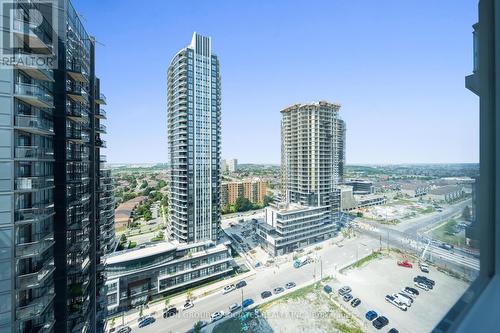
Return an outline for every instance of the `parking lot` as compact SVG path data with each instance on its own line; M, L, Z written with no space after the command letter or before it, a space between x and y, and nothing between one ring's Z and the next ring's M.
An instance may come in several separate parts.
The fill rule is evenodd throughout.
M393 327L401 332L422 333L430 332L468 287L467 283L442 273L431 267L428 274L422 273L418 268L418 264L414 262L412 268L401 267L397 265L398 256L385 255L381 258L375 259L360 268L352 269L338 275L338 282L331 284L333 288L339 303L343 302L336 292L341 286L346 285L351 286L353 297L359 297L362 302L357 308L352 308L349 304L344 302L346 307L364 321L364 328L369 332L377 331L365 317L366 311L373 310L389 319L389 324L381 331L387 331ZM407 286L418 289L419 294L407 311L403 311L385 300L385 296L399 292ZM425 291L414 286L413 278L418 275L424 275L436 282L433 290Z

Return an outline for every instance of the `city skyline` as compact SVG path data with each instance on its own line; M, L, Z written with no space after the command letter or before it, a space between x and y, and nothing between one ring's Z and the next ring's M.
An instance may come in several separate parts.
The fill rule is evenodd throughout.
M348 125L346 144L346 164L417 163L449 163L478 162L478 100L464 88L463 76L469 71L472 61L471 26L475 21L476 2L469 1L458 4L448 1L437 4L429 2L416 4L366 3L363 8L336 3L317 2L314 9L302 4L285 8L278 3L261 6L250 4L231 5L222 3L216 11L203 4L196 6L174 2L154 4L163 13L162 20L155 19L144 27L143 21L150 18L147 14L133 13L136 19L126 28L103 19L104 12L111 12L118 17L130 15L134 8L124 2L117 5L104 3L102 13L95 10L98 3L75 1L98 41L104 45L97 54L106 83L105 90L112 103L108 108L110 127L108 160L112 163L167 162L166 141L156 139L165 135L162 126L166 121L162 106L165 97L165 68L178 45L195 31L214 38L218 54L224 61L221 71L224 93L222 97L222 157L236 157L243 163L266 163L279 164L279 110L291 104L322 100L339 102L344 110L343 117ZM122 36L130 36L138 41L138 46L131 50ZM293 26L290 21L315 14L315 20L301 20L301 25ZM277 14L281 9L290 20L276 24ZM128 66L130 70L117 72L110 62ZM129 63L139 60L146 53L148 61L134 66ZM153 42L152 35L162 34L162 44ZM412 12L411 18L399 15L400 12ZM363 30L356 25L357 20L365 22ZM213 15L211 20L202 17L207 11ZM166 22L176 22L174 32ZM221 27L217 22L222 18L228 22ZM182 20L187 11L193 19ZM146 144L155 152L140 149ZM251 25L258 17L260 25ZM129 85L131 77L138 83ZM136 96L132 100L120 96ZM397 24L398 32L391 28ZM384 21L377 20L383 15Z

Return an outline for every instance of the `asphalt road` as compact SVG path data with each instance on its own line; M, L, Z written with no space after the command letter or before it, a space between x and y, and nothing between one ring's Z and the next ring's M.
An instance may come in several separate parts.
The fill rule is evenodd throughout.
M299 286L311 283L313 278L320 279L320 275L335 275L337 270L355 261L359 258L366 255L379 248L379 242L371 237L362 236L344 241L342 247L325 243L322 249L317 252L318 261L307 264L298 269L294 268L291 260L278 267L273 266L260 269L257 274L247 281L247 286L224 295L220 292L208 296L194 301L195 306L188 310L182 311L176 316L164 320L161 313L156 315L156 322L143 328L138 328L136 324L132 326L133 331L141 333L166 332L187 332L199 319L209 321L210 315L216 311L223 311L227 314L229 305L236 303L241 304L242 299L251 298L257 303L262 301L260 294L266 290L270 291L279 286L284 287L287 282L294 282ZM179 308L182 304L174 304ZM143 314L148 314L146 310Z

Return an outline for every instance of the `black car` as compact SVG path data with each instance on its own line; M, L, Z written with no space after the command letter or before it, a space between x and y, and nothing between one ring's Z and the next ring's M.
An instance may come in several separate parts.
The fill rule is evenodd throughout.
M418 295L417 296L419 295L419 291L417 289L410 287L405 287L405 291L414 295Z
M414 282L423 282L427 284L429 284L433 286L435 285L435 281L426 277L427 276L418 276L414 278Z
M376 329L380 329L387 325L389 322L389 320L384 316L379 316L379 317L375 319L372 323L372 324Z
M178 312L177 308L173 307L171 308L167 309L169 310L164 311L163 316L164 318L168 318L177 314Z
M387 332L390 333L399 333L399 331L397 329L393 328L392 328Z
M357 307L360 303L361 305L361 300L358 298L353 299L351 302L351 306L353 307Z
M419 276L414 278L414 282L421 283L427 286L428 288L429 289L433 289L434 283L433 285L433 281L428 279L424 277Z
M261 293L261 298L264 299L269 297L273 295L272 294L270 291L265 291Z
M240 282L236 283L235 287L236 285L236 288L241 288L246 286L247 285L246 281L242 280L243 281L238 281Z

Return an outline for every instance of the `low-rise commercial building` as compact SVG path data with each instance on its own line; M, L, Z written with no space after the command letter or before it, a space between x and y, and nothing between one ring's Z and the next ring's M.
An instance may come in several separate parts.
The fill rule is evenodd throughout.
M263 204L265 196L267 192L267 182L259 179L254 180L249 180L237 182L228 182L222 183L221 190L221 203L222 207L229 205L235 204L238 198L243 197L247 199L251 202L255 204Z
M354 209L358 206L357 205L353 192L353 186L342 185L338 187L340 188L341 205L341 211L349 211Z
M448 203L453 202L462 198L465 196L465 192L463 186L457 185L447 185L449 186L444 186L431 189L428 193L428 198L435 201L442 202L446 202Z
M369 195L365 195L355 196L356 206L356 208L370 207L371 206L382 205L386 203L387 199L383 195L371 194Z
M405 183L401 184L400 189L401 193L413 198L416 197L420 197L426 195L430 189L430 185L428 183L422 182L414 182L412 183Z
M353 195L353 186L344 185L339 186L341 195L341 211L345 212L354 210L360 208L373 206L378 205L382 205L386 203L387 199L385 196L376 194L358 195Z
M232 272L234 262L231 256L229 248L223 244L216 245L210 241L189 244L183 243L174 243L165 241L143 245L138 248L113 253L105 258L106 266L105 274L106 278L106 285L105 290L107 297L107 305L109 313L113 313L126 310L172 293L209 280L221 277Z
M297 204L281 204L278 206L270 206L266 208L265 221L257 225L257 232L261 245L267 252L273 256L281 255L292 252L298 249L327 239L333 237L337 229L337 224L331 216L331 208L328 206L304 206Z
M353 194L370 194L374 192L374 189L373 182L367 180L357 179L352 179L354 180L349 180L345 182L345 185L352 186L353 190Z

